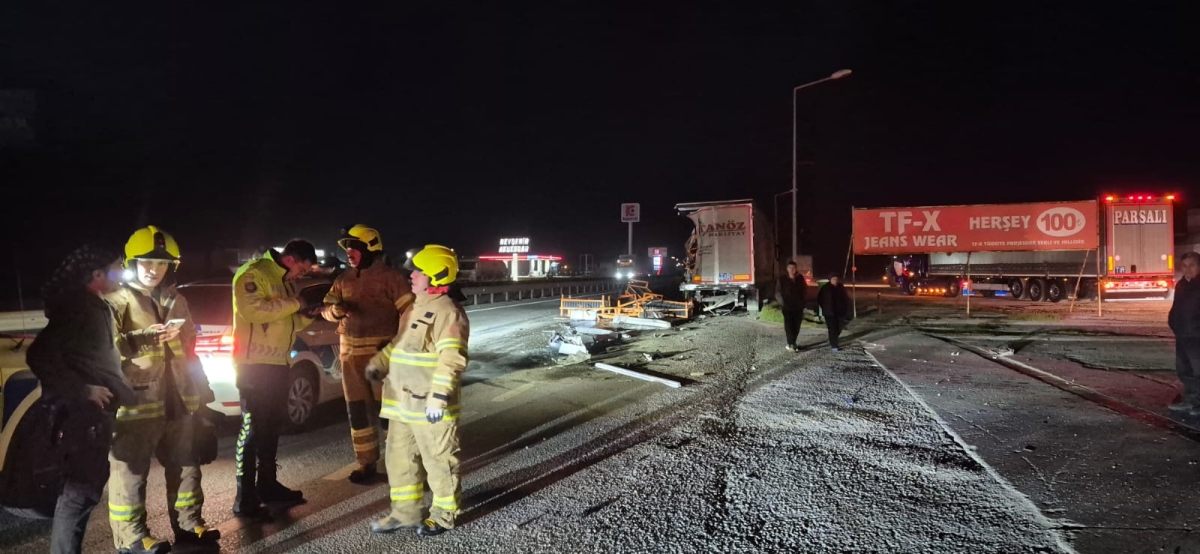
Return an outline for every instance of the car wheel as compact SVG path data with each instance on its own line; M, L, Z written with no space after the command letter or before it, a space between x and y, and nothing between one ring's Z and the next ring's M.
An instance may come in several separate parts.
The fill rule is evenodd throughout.
M303 430L312 419L317 406L317 402L319 391L314 372L309 364L305 363L292 367L292 373L288 388L287 405L288 423L291 430Z

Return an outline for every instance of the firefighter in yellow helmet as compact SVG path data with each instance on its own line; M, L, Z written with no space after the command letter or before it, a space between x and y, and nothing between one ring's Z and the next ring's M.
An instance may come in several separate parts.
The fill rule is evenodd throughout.
M164 468L168 509L176 542L214 546L221 535L206 525L201 513L204 498L201 487L201 469L193 454L175 439L184 434L185 417L213 400L213 394L194 349L197 334L185 298L175 289L174 272L180 260L180 249L172 236L153 225L135 231L125 246L127 278L118 290L105 296L114 308L118 347L122 356L122 371L135 392L135 401L118 409L110 457L108 500L112 535L119 553L169 552L170 544L152 537L146 524L145 489L153 455Z
M371 380L384 380L382 417L391 420L385 458L390 489L391 508L388 516L370 525L372 533L390 533L405 528L415 528L419 536L438 535L454 527L460 493L458 419L460 412L460 380L468 362L467 354L469 323L463 307L448 295L449 285L455 281L458 270L457 255L445 246L428 245L410 258L406 267L412 270L411 281L416 298L412 307L401 316L398 335L368 364L367 373ZM428 519L423 517L423 500L426 477L433 496Z
M340 356L343 374L342 381L350 423L353 448L359 467L349 475L353 483L365 483L375 476L380 455L379 441L376 429L382 390L380 383L371 383L365 376L366 366L383 345L396 335L400 316L414 299L408 280L402 272L389 266L380 235L376 230L362 225L355 225L347 229L338 243L346 252L350 268L337 277L325 298L324 319L337 323L340 336Z

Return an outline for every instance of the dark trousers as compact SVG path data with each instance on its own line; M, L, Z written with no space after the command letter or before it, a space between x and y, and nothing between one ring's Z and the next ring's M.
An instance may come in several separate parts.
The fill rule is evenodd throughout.
M798 310L783 310L784 324L787 343L788 346L795 346L797 338L803 319L803 309Z
M1176 369L1178 377L1183 386L1182 401L1200 406L1200 337L1176 337Z
M276 465L279 435L287 419L288 380L290 369L287 365L248 364L237 368L246 377L254 377L240 380L239 392L241 399L242 423L236 445L235 459L238 482L237 504L258 504L250 499L256 485L268 485L276 480Z
M100 502L104 488L103 483L98 484L67 480L57 500L51 531L51 554L82 554L82 544L92 510Z
M63 440L71 450L64 460L64 483L56 502L51 531L50 554L80 554L89 519L93 509L101 500L109 473L109 463L108 458L113 430L115 412L103 411L89 404L73 405L61 429Z
M844 324L841 318L835 316L835 317L825 317L830 346L834 349L839 347L838 339L844 327Z

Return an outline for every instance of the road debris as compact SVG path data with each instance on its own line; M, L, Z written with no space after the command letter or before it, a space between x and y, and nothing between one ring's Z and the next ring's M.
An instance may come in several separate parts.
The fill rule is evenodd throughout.
M604 363L598 363L594 364L595 368L613 372L622 375L648 381L655 382L674 388L679 388L683 385L678 381L662 378L641 373L624 368Z

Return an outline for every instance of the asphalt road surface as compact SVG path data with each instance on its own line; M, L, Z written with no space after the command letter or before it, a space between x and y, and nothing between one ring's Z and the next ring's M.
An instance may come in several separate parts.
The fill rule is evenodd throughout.
M584 364L560 365L545 349L545 330L556 328L557 300L472 309L472 363L465 378L462 436L464 480L460 528L436 539L368 534L367 523L387 512L386 484L352 485L346 478L353 465L345 418L339 406L327 406L314 430L285 437L280 450L281 481L304 491L310 502L275 514L275 522L262 524L233 519L233 436L226 434L218 461L205 467L205 517L223 532L221 552L766 552L1193 552L1200 548L1191 531L1199 515L1191 494L1200 457L1200 432L1170 422L1163 407L1178 389L1169 370L1171 340L1161 324L1165 302L1129 304L1127 320L1071 322L1066 306L1034 306L1035 318L1013 317L1006 302L966 320L953 299L891 299L877 304L874 292L860 299L860 319L849 328L842 353L828 351L823 329L805 326L799 354L784 351L781 326L758 322L746 314L700 320L665 331L645 331L596 359L683 382L678 390L595 370ZM0 550L46 552L48 524L0 516ZM150 526L160 538L169 538L161 475L153 473L149 486ZM84 551L105 552L113 548L102 504L93 515ZM1012 362L1062 376L1065 386L1012 370ZM1112 402L1099 403L1078 389L1096 392Z

